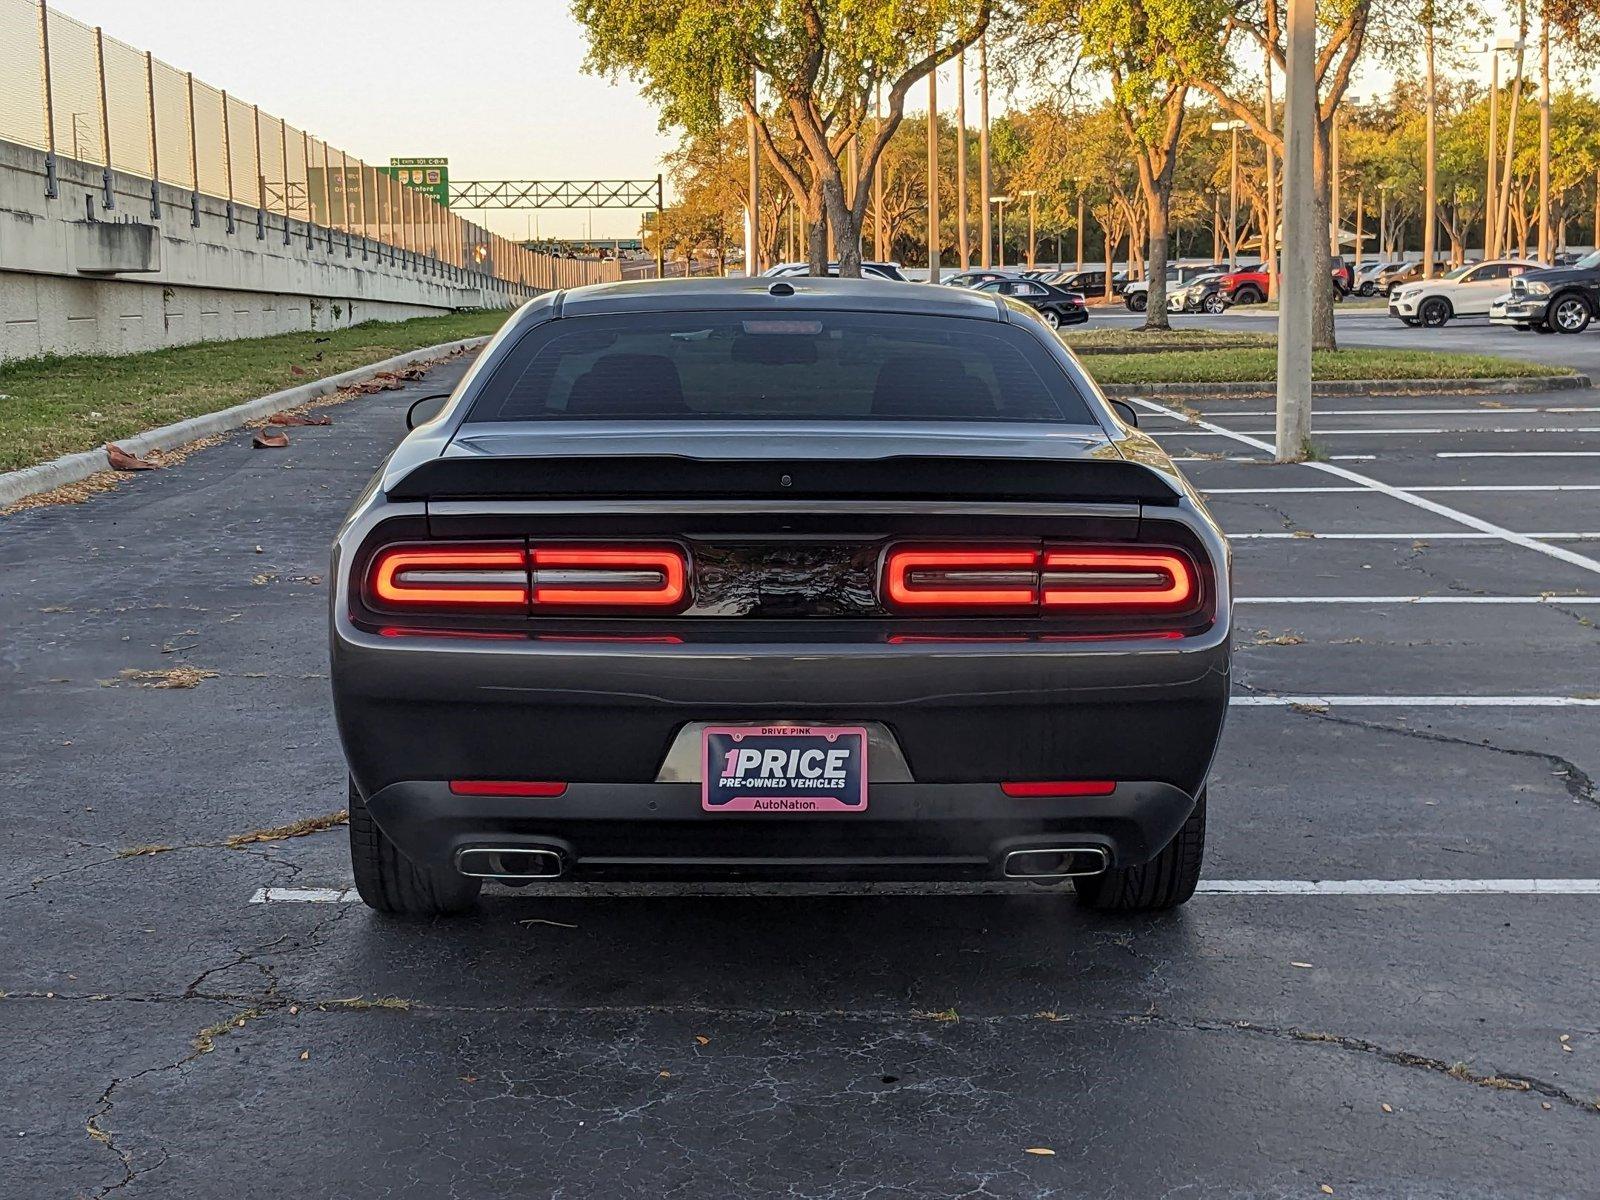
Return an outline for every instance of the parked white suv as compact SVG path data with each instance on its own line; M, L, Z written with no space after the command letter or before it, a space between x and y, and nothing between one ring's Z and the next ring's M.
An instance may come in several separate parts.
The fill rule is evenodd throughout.
M1397 289L1390 298L1388 312L1410 326L1442 326L1454 317L1487 316L1494 301L1509 292L1511 279L1531 270L1541 269L1540 263L1513 259L1495 259L1487 262L1460 267L1437 279L1404 286Z

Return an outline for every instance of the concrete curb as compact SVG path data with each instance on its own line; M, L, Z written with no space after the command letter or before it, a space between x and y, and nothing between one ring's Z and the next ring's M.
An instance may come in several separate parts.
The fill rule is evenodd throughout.
M1321 381L1313 383L1313 397L1395 395L1449 395L1465 393L1514 394L1587 389L1592 386L1591 378L1583 373L1512 378L1406 379L1352 381L1341 380ZM1206 398L1211 397L1249 397L1272 396L1276 390L1275 380L1225 383L1177 382L1138 384L1103 384L1100 389L1110 398L1139 398L1159 396Z
M395 370L460 350L478 347L487 342L487 337L461 339L411 351L331 376L253 399L212 413L204 414L118 440L117 444L130 453L141 457L155 450L170 450L197 440L245 426L252 421L304 404L385 371ZM0 475L0 510L22 499L82 480L111 468L103 446L93 450L66 455L50 461Z

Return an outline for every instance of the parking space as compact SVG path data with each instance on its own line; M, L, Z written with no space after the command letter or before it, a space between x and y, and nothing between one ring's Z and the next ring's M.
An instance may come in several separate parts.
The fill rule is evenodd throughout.
M1600 1173L1600 842L1600 530L1593 459L1517 456L1600 448L1595 392L1493 397L1344 398L1317 403L1324 464L1273 466L1261 445L1270 403L1217 399L1144 412L1143 427L1178 455L1234 541L1238 641L1234 706L1212 784L1212 842L1203 894L1170 919L1115 920L1082 914L1062 895L1019 887L558 888L540 898L496 890L475 918L422 926L383 921L351 901L341 831L292 828L343 808L343 767L327 711L325 547L341 513L400 429L408 400L454 382L456 363L414 386L338 407L333 428L296 430L286 452L253 452L242 436L89 501L0 520L2 773L9 782L0 827L0 1057L24 1087L0 1131L6 1185L18 1195L413 1195L950 1196L1579 1196ZM151 687L147 672L201 671L196 687Z

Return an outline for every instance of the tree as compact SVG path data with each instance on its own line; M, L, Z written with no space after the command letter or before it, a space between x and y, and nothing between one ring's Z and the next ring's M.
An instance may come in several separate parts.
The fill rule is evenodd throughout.
M1224 0L1037 0L1029 19L1033 27L1074 46L1079 61L1108 80L1111 107L1129 147L1144 203L1128 214L1135 224L1143 223L1150 278L1145 329L1167 329L1166 284L1172 192L1186 105L1192 82L1220 70L1229 8Z
M1314 164L1319 227L1332 229L1331 198L1331 133L1342 102L1376 17L1394 20L1401 15L1370 0L1317 0L1319 36L1315 70L1318 96ZM1285 74L1287 70L1284 41L1285 0L1238 0L1228 31L1230 40L1239 40L1252 47L1251 62L1262 52ZM1233 71L1198 77L1194 83L1208 94L1228 117L1245 121L1255 135L1281 157L1285 149L1281 131L1267 126L1261 110L1246 99L1240 83L1251 86L1254 76ZM1331 287L1316 290L1313 342L1316 349L1335 349ZM1415 36L1407 20L1402 41L1399 31L1385 25L1385 50L1395 51Z
M989 23L990 0L770 0L575 0L571 10L590 35L587 69L607 75L627 74L661 107L662 125L705 134L739 111L755 122L762 151L807 216L811 269L820 272L826 268L828 225L838 246L840 275L860 275L860 229L870 197L872 170L901 123L908 91L938 66L977 41ZM841 159L866 130L858 175L848 195ZM883 119L870 122L874 95L886 87ZM781 141L785 129L797 140L798 152L786 151ZM757 78L764 78L770 103L764 105Z

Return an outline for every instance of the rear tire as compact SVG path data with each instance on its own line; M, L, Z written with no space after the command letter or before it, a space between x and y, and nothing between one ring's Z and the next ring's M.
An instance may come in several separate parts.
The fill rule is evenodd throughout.
M1252 285L1247 284L1239 289L1234 295L1234 303L1244 305L1250 305L1262 303L1266 297L1261 291Z
M363 902L377 911L401 916L427 918L462 914L471 910L481 890L481 881L446 868L421 867L410 861L375 823L352 779L349 784L349 834L351 859L357 890Z
M1095 911L1133 913L1164 911L1182 905L1193 896L1200 876L1204 852L1207 801L1206 793L1202 791L1190 816L1169 844L1145 865L1109 869L1099 875L1075 879L1074 884L1079 903Z
M1047 309L1042 312L1042 316L1046 324L1053 329L1058 329L1061 324L1061 318L1058 312L1052 309Z
M1125 301L1127 308L1134 312L1143 312L1147 310L1148 304L1148 293L1144 292L1126 294Z

